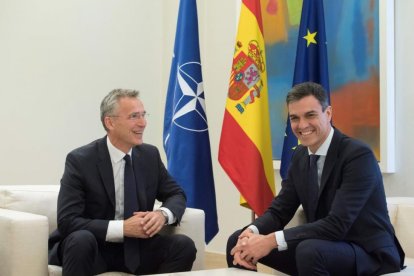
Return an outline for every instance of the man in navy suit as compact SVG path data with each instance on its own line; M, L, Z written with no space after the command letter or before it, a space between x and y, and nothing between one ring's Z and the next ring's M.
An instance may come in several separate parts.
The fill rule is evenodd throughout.
M105 137L72 151L67 156L58 199L58 229L50 237L50 247L49 264L62 265L63 275L93 275L109 271L120 271L137 274L165 273L190 270L195 259L196 251L194 243L189 237L182 235L158 235L159 231L167 224L179 224L186 207L186 198L184 192L169 174L161 161L157 147L143 143L143 133L147 123L144 106L135 90L116 89L110 92L101 102L101 121L107 133ZM126 202L131 193L126 187L127 177L133 188L132 196L135 207L128 216L123 214L127 207ZM162 202L162 206L153 212L153 207L156 199ZM123 251L127 242L132 245L132 254ZM127 158L130 170L126 170Z
M331 126L332 112L324 89L318 84L309 82L295 85L286 98L292 130L301 143L296 149L291 161L287 178L283 180L281 190L266 212L245 228L237 231L229 238L227 246L227 261L229 266L237 266L254 270L259 262L291 275L376 275L399 271L404 261L404 254L395 236L388 214L382 176L376 158L368 146L343 134ZM300 205L302 204L308 223L288 229L283 229L291 219ZM316 194L311 187L310 164L312 157L316 157L315 182Z

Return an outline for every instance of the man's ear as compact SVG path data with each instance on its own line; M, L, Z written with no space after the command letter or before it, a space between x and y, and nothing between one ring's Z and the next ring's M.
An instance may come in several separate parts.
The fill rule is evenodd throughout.
M107 129L109 130L113 129L114 125L113 120L112 121L111 117L107 116L104 118L104 122Z
M328 106L325 110L326 113L330 121L332 118L332 106Z

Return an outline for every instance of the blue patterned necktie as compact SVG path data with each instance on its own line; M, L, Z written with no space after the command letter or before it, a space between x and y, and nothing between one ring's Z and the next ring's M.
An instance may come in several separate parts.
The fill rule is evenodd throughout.
M134 212L138 211L138 207L137 190L134 173L132 166L131 158L129 155L125 155L124 158L125 162L124 179L124 218L125 220L131 217ZM128 269L133 273L136 271L140 263L139 248L139 240L135 238L124 237L124 252L125 264Z
M312 222L316 220L316 212L318 201L319 188L318 179L318 171L317 162L320 156L318 155L311 154L310 156L309 154L309 165L308 176L309 208L309 222Z

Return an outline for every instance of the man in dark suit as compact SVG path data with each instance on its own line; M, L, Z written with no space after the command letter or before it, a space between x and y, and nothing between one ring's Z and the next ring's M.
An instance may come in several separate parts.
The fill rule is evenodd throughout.
M109 271L120 271L137 274L165 273L190 270L195 259L196 249L194 243L189 237L182 235L158 235L165 224L179 224L186 207L186 198L183 191L166 170L156 147L143 143L143 133L147 123L145 110L136 90L117 89L110 92L101 102L101 121L108 135L71 152L67 156L58 199L58 230L50 236L50 247L49 264L62 265L63 275L93 275ZM153 212L153 207L156 199L162 202L162 206Z
M287 178L283 180L281 190L265 213L244 229L237 231L229 238L227 246L227 261L229 266L239 266L254 270L259 262L291 275L376 275L399 271L404 261L404 254L395 236L388 214L381 173L376 158L368 146L343 134L331 126L332 110L323 87L311 82L295 85L286 98L292 130L301 143L296 149L291 161ZM302 204L308 223L288 229L283 229L291 219L300 205ZM313 178L311 160L317 160Z

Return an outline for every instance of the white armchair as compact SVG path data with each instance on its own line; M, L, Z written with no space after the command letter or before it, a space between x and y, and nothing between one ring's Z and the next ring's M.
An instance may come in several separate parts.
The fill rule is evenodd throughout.
M61 275L61 267L53 266L48 265L48 236L56 227L56 217L57 197L59 189L59 185L0 185L0 275L16 276L25 275L41 276L52 275ZM165 228L164 233L181 233L186 235L194 240L197 250L197 255L193 266L193 270L200 270L204 268L204 252L205 248L204 237L204 211L197 209L187 208L181 222L180 226L175 227L171 226ZM103 274L106 275L126 275L116 272Z

